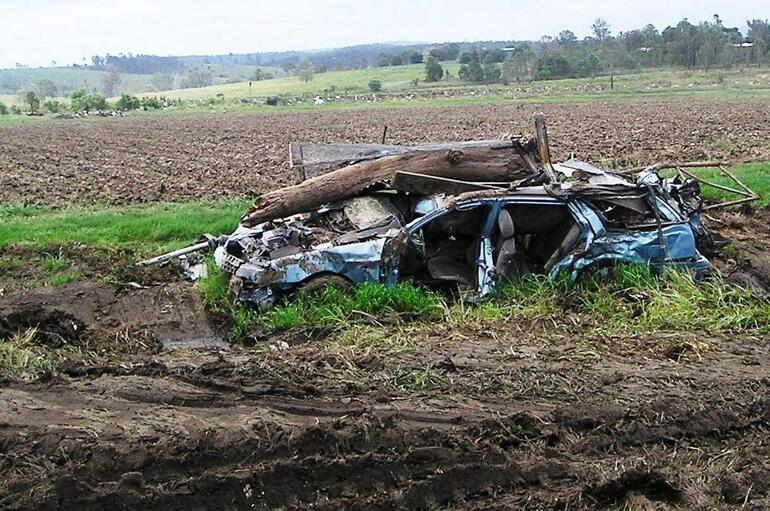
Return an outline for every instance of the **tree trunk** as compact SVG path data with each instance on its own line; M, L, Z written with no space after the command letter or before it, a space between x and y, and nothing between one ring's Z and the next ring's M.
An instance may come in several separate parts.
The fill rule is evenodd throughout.
M313 210L324 204L356 196L372 185L382 181L392 182L397 171L429 175L464 181L499 182L510 182L526 177L529 172L519 156L508 150L485 148L411 153L385 157L352 165L306 180L301 183L264 194L257 198L251 209L242 219L242 225L249 227L267 221Z

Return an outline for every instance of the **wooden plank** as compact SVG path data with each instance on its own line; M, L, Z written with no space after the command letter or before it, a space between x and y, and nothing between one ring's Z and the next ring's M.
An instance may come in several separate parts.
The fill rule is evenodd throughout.
M464 181L441 177L398 171L395 175L392 185L393 188L398 191L423 195L441 194L452 195L457 195L471 191L490 190L501 188L484 183Z

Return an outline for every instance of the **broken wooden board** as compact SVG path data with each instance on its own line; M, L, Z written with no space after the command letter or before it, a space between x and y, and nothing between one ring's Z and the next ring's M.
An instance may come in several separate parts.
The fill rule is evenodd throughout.
M500 187L484 183L464 181L448 178L398 171L395 175L392 186L397 191L422 195L442 194L449 195L457 195L468 192L474 191L499 189Z
M460 150L477 148L496 149L510 149L514 147L510 140L482 140L476 141L432 143L410 146L375 144L349 144L345 143L325 144L298 142L291 142L289 147L290 167L299 170L303 179L309 179L352 164L384 157L417 152L432 152L446 150Z

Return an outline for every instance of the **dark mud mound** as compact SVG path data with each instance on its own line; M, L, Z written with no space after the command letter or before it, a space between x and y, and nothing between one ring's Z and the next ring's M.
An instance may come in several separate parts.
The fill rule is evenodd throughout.
M620 477L613 479L595 487L589 487L584 494L600 506L605 506L622 502L631 494L640 494L652 501L661 501L674 504L680 502L682 498L681 490L673 486L664 475L656 471L647 471L635 469L623 473Z
M21 335L30 330L34 331L32 342L51 348L58 348L67 344L79 346L86 332L85 324L69 313L55 309L46 309L39 305L34 305L0 317L0 339L7 339Z
M59 347L65 343L92 348L104 347L113 352L157 351L166 346L175 348L215 346L226 347L210 325L201 301L189 285L178 283L131 289L107 287L89 283L77 283L57 288L42 288L0 297L0 336L11 336L30 328L37 328L36 341L51 347Z

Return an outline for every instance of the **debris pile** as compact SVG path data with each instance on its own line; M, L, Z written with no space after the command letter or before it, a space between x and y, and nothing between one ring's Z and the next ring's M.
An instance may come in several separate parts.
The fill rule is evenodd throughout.
M562 272L574 277L589 267L624 262L648 263L657 266L674 263L700 276L710 266L699 250L714 243L700 219L701 203L699 181L686 164L673 167L678 171L671 179L661 179L659 172L666 164L636 170L634 180L619 172L609 172L574 158L558 163L552 163L544 115L535 115L535 138L523 142L519 139L432 144L408 147L379 144L291 144L291 167L302 173L303 182L259 196L235 232L227 236L209 237L198 244L139 264L154 264L212 247L217 266L231 275L231 291L236 298L265 310L282 295L329 284L340 286L369 281L393 284L406 278L439 288L463 288L482 296L490 293L498 279L517 280L532 272L554 276ZM730 173L740 190L724 187L741 195L741 199L721 205L740 204L757 197ZM186 262L190 274L200 274L199 268Z

